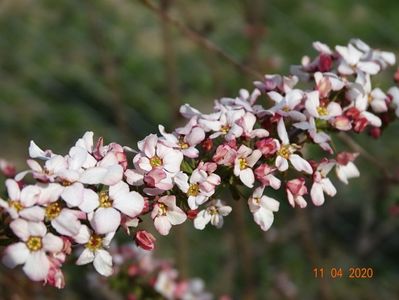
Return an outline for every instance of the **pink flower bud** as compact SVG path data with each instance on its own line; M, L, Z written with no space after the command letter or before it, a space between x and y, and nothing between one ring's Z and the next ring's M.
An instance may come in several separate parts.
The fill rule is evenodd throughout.
M256 146L262 153L265 157L271 156L277 152L277 145L276 141L272 138L265 138L267 139L263 139L257 142L256 141Z
M203 151L207 151L207 152L211 150L213 146L213 142L212 139L208 138L204 140L201 145L203 146L201 147L205 150Z
M346 166L349 162L354 161L359 154L358 153L342 152L337 155L336 159L338 164Z
M294 179L287 182L287 189L295 196L302 196L306 194L307 194L307 188L305 185L305 179L303 178L297 178L299 179Z
M140 247L145 250L153 250L155 246L155 243L154 243L156 240L154 236L150 233L144 230L140 230L142 231L137 231L135 238L136 244Z
M381 133L381 128L377 127L372 127L370 130L369 134L375 139L378 139L381 135L382 131Z
M195 219L198 213L198 210L189 210L186 212L188 219L193 220Z
M321 53L319 57L319 65L318 67L320 72L327 72L331 70L332 64L332 57L329 55Z
M358 133L360 133L364 131L368 124L368 120L365 118L363 117L359 117L361 118L356 119L354 123L354 131Z
M212 159L213 159L213 161L220 165L231 166L233 165L236 155L236 151L228 145L226 144L221 144L216 150L216 152Z
M0 170L6 177L11 178L15 177L16 173L16 169L15 166L14 166L5 160L1 159L0 160Z
M399 68L398 68L394 75L394 79L396 83L399 83Z
M344 115L347 117L351 119L355 119L359 118L360 113L358 109L354 107L349 108L347 111L345 111Z
M350 121L349 118L348 118L344 116L338 116L332 121L332 125L337 129L343 131L348 131L352 129L352 126Z
M63 247L62 252L66 254L67 255L69 255L72 251L72 245L70 239L64 236L62 237L61 237L63 241Z

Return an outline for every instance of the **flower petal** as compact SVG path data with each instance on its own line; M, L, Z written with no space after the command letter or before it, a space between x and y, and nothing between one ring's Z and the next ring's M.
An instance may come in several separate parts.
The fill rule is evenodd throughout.
M5 249L4 255L2 261L8 268L13 268L17 265L24 264L26 261L30 253L28 248L27 248L25 243L19 242L20 243L13 244L9 246Z
M134 191L127 193L119 194L117 198L112 198L114 199L113 206L126 215L133 218L139 215L142 211L144 207L144 198L138 193Z
M28 277L32 280L35 281L41 281L46 279L48 275L50 264L48 259L44 251L37 251L35 252L31 252L23 268L23 270Z
M108 276L112 275L113 271L112 264L112 256L106 251L102 249L96 251L94 261L93 263L94 267L98 273L104 276Z
M84 249L83 251L76 262L77 265L82 265L90 263L94 260L95 255L94 254L91 250L87 249Z
M42 239L43 247L45 250L53 253L57 253L61 251L63 247L64 244L62 239L59 237L51 233L47 233Z
M91 223L93 227L98 234L104 234L116 231L119 226L121 222L121 216L119 212L115 209L113 208L100 208L94 212L94 215L92 221L91 219Z

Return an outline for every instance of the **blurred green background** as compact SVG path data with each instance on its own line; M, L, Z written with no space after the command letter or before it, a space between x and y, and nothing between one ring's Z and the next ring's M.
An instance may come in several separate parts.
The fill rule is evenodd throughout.
M33 139L40 145L61 153L88 129L108 140L135 147L137 141L157 130L157 124L164 124L170 130L182 122L177 113L179 104L188 103L206 112L211 112L214 99L223 96L235 96L240 88L251 88L255 77L233 66L230 62L214 52L199 45L137 0L0 0L0 155L23 168L29 140ZM228 294L235 299L399 299L398 218L391 209L399 204L399 187L386 182L379 169L359 157L358 161L362 176L347 187L335 181L340 194L320 208L309 207L305 212L290 208L284 194L275 194L282 202L271 231L264 233L253 222L245 203L232 203L235 213L227 218L224 230L209 228L202 232L193 230L190 221L165 238L157 236L159 242L157 256L172 258L186 276L204 278L208 289L217 295ZM311 47L312 41L319 40L330 45L346 44L351 37L359 37L374 47L399 52L399 2L395 0L333 0L294 1L290 0L232 0L228 1L156 0L152 3L177 20L187 29L208 39L240 63L262 73L288 73L289 65L299 63L302 55L314 53ZM87 287L85 275L73 268L67 275L67 287L60 296L54 289L30 284L17 272L1 268L0 299L103 299L107 297ZM378 141L371 142L368 137L355 137L360 143L394 174L399 174L398 124L393 124ZM314 279L314 267L341 268L345 271L345 279ZM373 279L347 279L348 268L357 266L374 268ZM378 85L386 88L393 82L389 77L380 77Z

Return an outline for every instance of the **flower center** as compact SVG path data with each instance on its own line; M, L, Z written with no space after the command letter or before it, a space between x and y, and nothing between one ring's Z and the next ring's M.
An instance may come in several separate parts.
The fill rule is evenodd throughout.
M47 206L45 211L45 215L48 220L52 220L59 216L59 215L61 212L61 205L59 201L52 203Z
M326 116L328 115L328 111L326 107L322 106L318 106L317 109L318 114L321 116Z
M253 199L255 204L259 205L260 203L260 197L254 197Z
M244 170L245 169L249 166L246 159L244 158L240 158L239 160L239 164L240 170Z
M99 197L100 207L105 208L113 207L112 206L112 200L109 196L107 191L102 191L99 193Z
M287 105L285 105L282 109L282 111L287 112L289 112L291 110L289 106Z
M69 181L64 179L61 181L61 185L65 187L67 187L71 185L72 183Z
M213 216L218 214L218 211L216 207L215 206L211 206L210 208L209 206L207 210L209 214Z
M282 157L286 159L288 159L290 157L291 153L290 145L284 145L278 150L277 154Z
M35 236L30 236L26 243L27 248L31 251L40 251L38 250L42 249L42 241L41 237Z
M101 236L94 234L90 237L90 238L85 247L92 251L93 251L97 250L101 248L103 244L103 238Z
M163 163L161 158L156 155L154 156L150 159L150 164L153 168L161 166L162 164Z
M223 134L227 134L229 131L231 127L229 125L225 125L221 127L220 130Z
M188 190L187 193L188 196L197 196L199 193L199 184L195 183L190 185Z
M162 203L158 203L158 216L165 216L167 213L168 209L166 205Z
M21 211L24 207L20 201L16 201L10 200L7 202L9 202L9 206L13 208L18 212Z
M179 139L179 146L181 149L185 149L189 148L189 144L188 143L184 141L184 137L182 136L180 136Z

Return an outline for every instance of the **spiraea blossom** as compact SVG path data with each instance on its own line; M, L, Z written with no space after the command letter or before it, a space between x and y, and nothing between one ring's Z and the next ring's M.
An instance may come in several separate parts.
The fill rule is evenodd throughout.
M167 132L163 126L159 126L160 134L150 134L133 146L123 146L114 142L106 144L101 137L95 142L93 132L88 131L63 155L48 149L44 150L32 141L29 146L28 169L18 173L10 163L0 158L0 170L5 176L5 194L0 197L0 209L5 217L9 244L2 258L7 266L23 265L23 270L31 279L60 287L64 286L62 267L75 248L78 253L77 265L93 264L97 272L105 276L110 276L118 266L110 249L111 241L116 234L127 233L144 252L155 248L157 235L173 234L173 227L188 221L197 229L203 230L208 223L220 229L232 210L231 200L245 199L255 222L265 231L271 227L281 205L289 205L297 209L305 208L308 204L319 206L325 204L338 192L332 176L345 183L361 174L354 162L358 154L344 149L337 153L333 142L335 134L346 135L367 133L376 138L380 137L394 115L399 116L399 89L396 85L386 90L374 86L375 76L395 63L394 53L373 49L359 39L353 39L345 46L330 47L317 41L313 45L317 53L315 57L304 56L300 65L292 67L289 75L267 74L262 81L257 81L253 90L241 89L236 97L224 97L215 101L213 112L205 114L187 104L179 109L187 122L180 127ZM171 299L184 289L182 285L176 285L174 272L166 270L156 278L157 291ZM141 221L147 218L154 228L142 228ZM287 199L274 197L274 190L282 190ZM306 151L309 144L319 145L312 151ZM220 199L229 190L232 196Z

